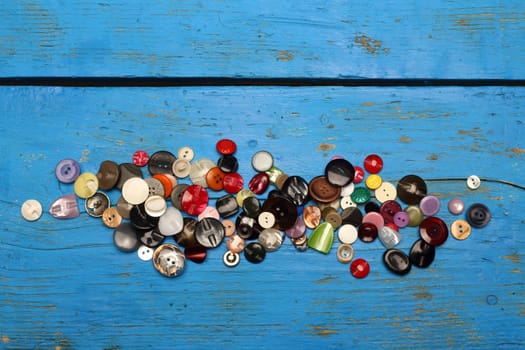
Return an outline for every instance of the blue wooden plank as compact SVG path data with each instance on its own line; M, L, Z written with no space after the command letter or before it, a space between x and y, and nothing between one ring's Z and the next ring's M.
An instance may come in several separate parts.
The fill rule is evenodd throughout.
M259 266L242 261L235 270L222 265L223 245L211 251L203 264L188 263L186 274L174 280L164 278L134 254L120 253L112 244L111 231L84 213L74 220L58 221L46 213L37 223L25 222L18 213L23 200L36 197L47 208L54 198L73 191L70 185L59 185L54 176L54 165L65 156L81 160L82 171L96 171L101 160L129 161L132 153L139 148L150 152L190 145L199 157L217 158L214 143L224 136L237 140L241 173L248 179L254 172L249 165L252 153L263 148L274 153L277 165L288 173L310 178L321 173L330 156L341 154L358 165L368 153L376 152L384 157L383 179L395 180L411 172L426 178L464 177L475 173L484 178L501 179L523 184L523 111L525 92L520 88L219 88L116 89L4 87L0 89L1 141L4 157L0 166L0 251L0 348L201 348L205 347L316 348L380 347L453 348L515 348L524 346L525 313L522 262L524 254L523 190L499 183L486 182L476 191L468 191L463 181L428 181L429 191L440 196L443 208L451 197L460 195L468 205L479 201L489 206L494 216L489 226L475 231L467 241L448 240L438 251L435 263L427 270L415 269L405 277L392 276L381 263L382 244L355 243L356 255L369 260L373 270L366 280L355 280L335 257L335 246L327 256L310 250L299 254L288 241ZM417 236L416 229L404 229L401 249L407 251ZM439 214L447 223L456 219L444 207ZM112 190L110 197L118 198L118 192Z
M212 76L277 77L301 76L312 77L410 78L492 78L523 79L525 65L524 42L525 4L516 0L495 3L489 0L472 3L437 0L427 1L423 4L414 0L401 3L395 1L369 2L340 0L331 2L312 0L290 3L274 0L256 4L251 1L207 1L203 3L192 1L158 1L145 4L140 0L101 2L41 0L27 1L1 1L2 25L0 29L0 76Z

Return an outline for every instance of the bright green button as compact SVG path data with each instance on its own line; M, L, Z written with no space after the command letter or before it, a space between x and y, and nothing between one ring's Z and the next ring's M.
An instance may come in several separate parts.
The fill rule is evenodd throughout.
M351 199L357 204L362 204L367 202L370 198L371 197L370 190L364 187L356 187L351 195Z
M329 222L325 222L316 227L308 239L308 246L313 249L325 254L328 254L330 251L333 243L334 237L334 228Z

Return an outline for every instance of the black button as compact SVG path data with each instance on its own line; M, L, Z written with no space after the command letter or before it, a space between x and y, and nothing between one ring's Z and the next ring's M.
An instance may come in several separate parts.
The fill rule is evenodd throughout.
M126 252L132 252L137 250L141 244L137 237L137 234L135 229L131 224L126 222L121 224L114 230L113 235L113 240L116 247L120 250Z
M366 222L361 224L358 229L358 236L360 240L366 243L370 243L374 241L378 236L378 230L376 226L374 224Z
M427 188L426 184L423 179L416 175L408 175L399 180L397 187L397 194L400 199L405 203L414 205L419 203L423 197L427 196Z
M331 184L336 186L343 187L349 184L354 180L355 170L352 164L348 161L340 158L331 160L325 167L325 175L327 179Z
M272 213L275 218L275 222L274 228L284 231L292 227L295 223L297 219L298 213L297 207L290 201L284 198L274 197L266 200L262 207L262 211L266 211Z
M198 243L202 245L207 248L214 248L220 245L225 235L225 229L221 222L214 218L208 217L204 218L197 223L195 231L195 237Z
M130 212L130 220L132 225L136 228L140 230L148 230L153 228L157 226L159 219L158 217L152 217L147 214L144 207L144 204L140 204L133 206Z
M171 201L174 207L180 210L184 210L182 208L182 198L185 191L189 185L187 184L177 184L173 189L171 195Z
M195 232L197 224L197 220L193 218L189 217L185 217L183 220L183 227L181 231L177 233L173 236L178 245L184 247L188 247L193 246L198 244L195 236Z
M129 179L133 177L138 177L142 178L143 177L141 169L139 167L132 163L123 163L119 165L119 178L117 183L116 186L119 190L121 190L124 183Z
M362 224L363 215L359 208L355 207L349 207L345 209L344 209L342 213L341 214L342 220L342 224L350 224L356 227L357 227Z
M205 261L207 254L207 248L199 244L197 244L185 248L184 250L184 254L187 259L199 264Z
M232 173L237 172L239 164L237 158L231 155L223 155L218 159L217 164L218 168L222 170L223 172L228 173Z
M120 174L119 165L114 162L109 160L106 160L101 163L98 171L96 175L99 182L99 188L106 191L111 190L117 183L119 179Z
M410 251L410 255L409 257L412 264L417 267L424 268L429 267L434 260L435 256L435 247L427 243L420 239L414 243Z
M380 212L380 208L379 204L373 201L370 201L365 204L365 211L366 213L375 212Z
M152 154L148 162L148 170L151 175L160 174L172 174L172 168L173 164L176 160L175 155L168 151L159 151Z
M244 213L241 213L236 220L236 226L237 234L242 238L246 240L257 239L259 235L264 229L258 224L256 219L248 216Z
M252 218L257 218L261 210L261 205L259 199L253 196L250 196L245 199L242 204L243 210L246 215Z
M480 203L477 203L472 205L467 209L466 214L466 219L470 225L477 228L481 228L485 226L490 222L491 218L491 214L489 208L484 205Z
M244 255L247 261L248 261L255 264L260 263L265 259L266 253L265 249L262 245L256 242L250 242L244 249Z
M284 183L281 189L282 193L290 197L295 205L299 206L303 205L308 201L309 197L309 185L307 181L299 176L289 176Z
M219 213L220 216L224 218L229 217L234 215L238 213L239 208L238 204L235 198L230 194L226 194L216 200L216 208Z
M154 248L158 246L164 241L165 237L159 232L158 227L148 230L138 231L137 236L141 243L149 247Z
M408 256L405 253L398 249L388 249L383 255L383 261L386 267L392 272L399 275L406 275L411 269L411 263Z

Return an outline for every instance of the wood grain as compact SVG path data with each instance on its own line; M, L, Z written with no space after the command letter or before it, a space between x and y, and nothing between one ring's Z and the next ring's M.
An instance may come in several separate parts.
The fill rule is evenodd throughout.
M335 257L336 243L328 256L312 251L297 253L289 241L258 266L243 260L235 270L222 265L223 245L211 251L203 265L189 263L183 277L167 280L134 254L121 253L112 245L112 232L99 221L83 214L78 218L61 222L46 214L35 223L24 222L19 213L21 203L30 197L40 200L46 209L56 197L73 191L71 186L57 183L53 166L65 156L81 160L82 171L95 171L105 158L126 163L136 149L176 151L185 144L193 147L198 158L218 159L214 142L226 136L237 141L241 173L248 179L254 174L249 159L256 150L265 149L274 154L276 165L291 175L300 175L309 180L322 172L331 155L343 155L358 165L368 153L379 153L384 159L383 179L394 181L407 174L417 174L426 179L477 176L523 183L524 132L523 125L524 90L520 88L144 88L59 88L1 87L0 112L3 121L0 136L4 157L0 166L0 251L0 349L45 348L73 349L82 348L124 349L139 348L366 348L517 348L525 346L524 276L522 266L525 250L522 190L501 183L483 182L480 189L470 192L463 181L428 181L429 191L440 197L442 206L439 216L450 224L455 218L445 208L449 199L458 195L468 204L483 202L491 209L493 218L488 227L476 230L466 242L450 238L438 249L435 262L428 270L415 269L404 278L390 274L380 261L384 249L380 243L355 243L356 255L370 260L372 271L368 278L356 281ZM404 229L400 248L407 252L417 235L416 229ZM120 193L112 190L110 197L115 201Z

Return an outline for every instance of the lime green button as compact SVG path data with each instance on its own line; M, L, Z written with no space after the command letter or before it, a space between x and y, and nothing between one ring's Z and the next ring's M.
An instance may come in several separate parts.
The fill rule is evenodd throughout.
M322 253L327 254L330 252L333 243L334 237L334 229L332 225L328 222L324 222L315 228L308 240L308 247L309 247Z

